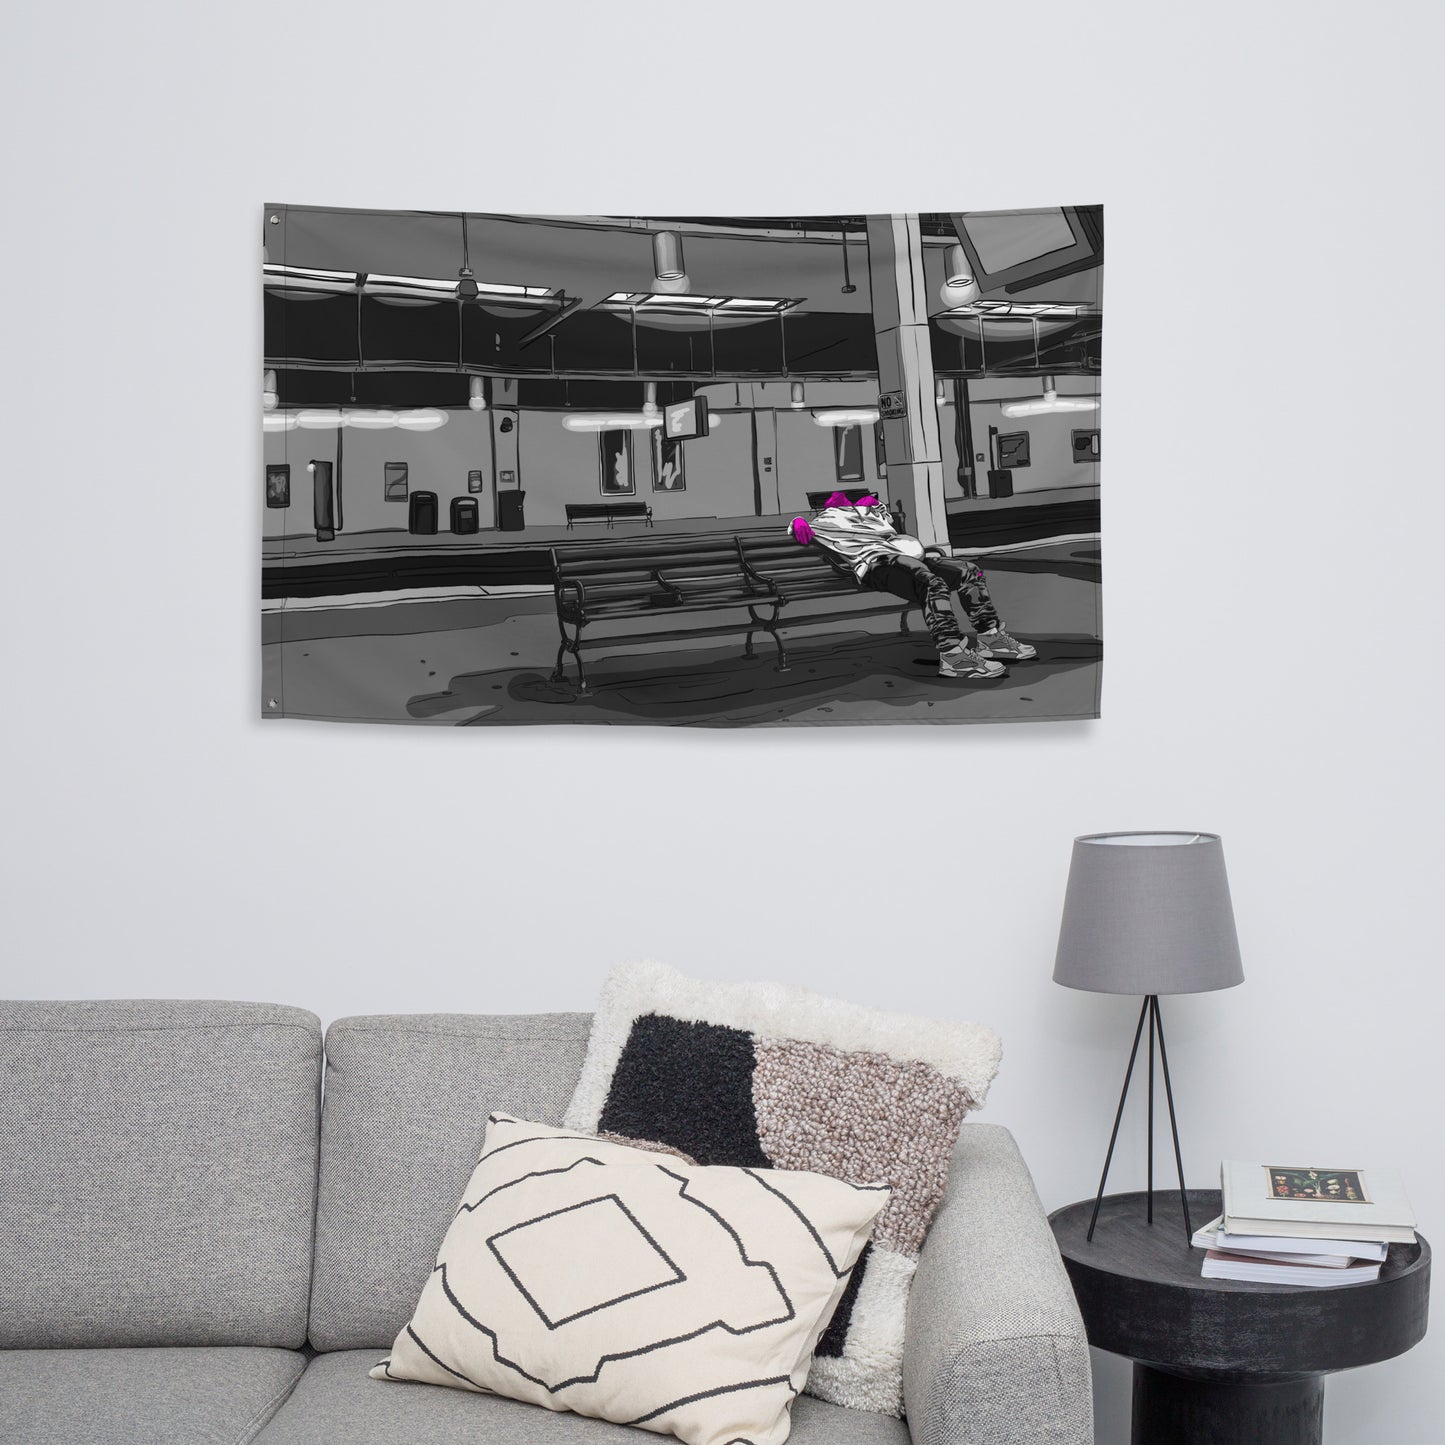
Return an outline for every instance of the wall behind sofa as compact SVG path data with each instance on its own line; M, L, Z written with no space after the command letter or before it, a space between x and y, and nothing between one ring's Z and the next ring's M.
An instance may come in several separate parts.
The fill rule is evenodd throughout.
M1445 1231L1445 1164L1434 1144L1440 1006L1442 507L1438 475L1341 444L1363 391L1394 418L1396 443L1431 455L1433 415L1422 405L1443 304L1431 267L1443 221L1432 125L1442 11L1423 6L1214 6L1209 15L1154 5L996 7L731 4L727 7L425 4L289 4L116 6L9 9L3 112L6 438L4 992L30 997L187 995L289 1000L320 1012L585 1009L614 960L649 954L711 977L778 976L883 1007L989 1020L1006 1038L1005 1064L985 1117L1014 1128L1050 1208L1093 1187L1136 1003L1063 992L1048 979L1071 837L1098 828L1200 827L1224 834L1249 980L1239 990L1170 1004L1170 1041L1190 1177L1207 1184L1223 1155L1399 1163L1428 1232ZM588 213L757 214L1104 202L1108 208L1105 719L1096 725L771 733L536 729L485 733L258 722L259 381L258 217L266 199L344 205ZM1439 1439L1432 1381L1445 1366L1444 1330L1409 1357L1330 1382L1329 1445L1425 1445ZM1098 1356L1100 1442L1125 1439L1127 1368ZM814 794L818 776L857 765L867 804L835 815ZM1143 1144L1130 1124L1112 1182L1141 1184Z

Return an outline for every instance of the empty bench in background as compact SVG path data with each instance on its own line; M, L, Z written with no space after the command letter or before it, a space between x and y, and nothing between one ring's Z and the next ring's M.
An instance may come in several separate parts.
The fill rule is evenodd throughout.
M644 520L650 528L653 524L651 505L641 502L598 502L594 503L565 503L566 526L570 531L576 522L605 522L610 529L616 520Z
M778 652L777 671L790 670L781 628L899 613L901 633L908 632L907 614L916 604L877 594L862 594L854 576L821 545L801 546L787 536L717 534L640 538L596 544L563 544L550 550L560 641L552 681L562 681L567 654L575 659L580 693L588 690L582 656L583 646L662 642L745 633L744 657L754 657L754 636L761 631L771 636ZM632 622L665 616L688 624L583 637L585 631L605 622ZM797 604L845 597L855 602L864 595L874 598L870 605L783 615Z

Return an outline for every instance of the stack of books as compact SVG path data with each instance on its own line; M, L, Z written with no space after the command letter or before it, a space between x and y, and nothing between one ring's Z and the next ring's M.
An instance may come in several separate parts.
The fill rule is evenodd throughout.
M1390 1244L1414 1242L1415 1218L1398 1174L1385 1170L1282 1166L1230 1160L1222 1165L1223 1214L1196 1232L1192 1243L1206 1250L1201 1274L1208 1278L1329 1287L1377 1279Z

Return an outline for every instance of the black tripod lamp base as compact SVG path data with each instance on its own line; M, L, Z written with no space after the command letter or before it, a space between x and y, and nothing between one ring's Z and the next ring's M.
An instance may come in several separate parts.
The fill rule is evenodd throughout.
M1182 1158L1158 995L1147 995L1142 1004L1086 1239L1092 1241L1099 1214L1131 1080L1146 1020L1148 1024L1147 1178L1146 1205L1148 1221L1152 1224L1154 1215L1154 1064L1156 1037L1165 1088L1186 1239L1192 1241L1193 1231L1182 1167Z

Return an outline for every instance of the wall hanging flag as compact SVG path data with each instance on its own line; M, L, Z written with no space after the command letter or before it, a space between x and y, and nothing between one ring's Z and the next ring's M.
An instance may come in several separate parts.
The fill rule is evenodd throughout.
M1099 489L1103 208L805 217L574 217L362 211L271 205L263 213L263 717L480 726L562 723L752 726L986 722L1096 718L1101 686Z

